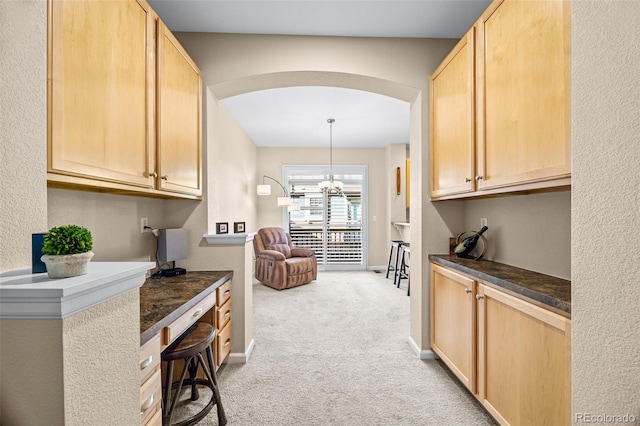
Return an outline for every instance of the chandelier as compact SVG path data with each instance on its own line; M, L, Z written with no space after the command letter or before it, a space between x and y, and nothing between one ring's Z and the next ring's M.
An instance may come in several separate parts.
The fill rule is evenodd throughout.
M330 125L330 167L329 174L326 180L319 182L318 186L324 191L335 194L342 195L342 188L344 187L344 183L338 180L335 180L332 170L332 126L336 119L330 118L326 120Z

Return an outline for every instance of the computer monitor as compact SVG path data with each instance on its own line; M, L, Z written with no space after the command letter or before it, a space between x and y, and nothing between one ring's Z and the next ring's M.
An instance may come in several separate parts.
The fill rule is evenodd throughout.
M162 274L164 276L171 276L180 275L187 272L181 268L175 268L175 261L177 260L186 259L188 255L187 244L187 230L180 228L176 228L172 229L159 229L157 257L158 262L172 262L172 267L168 269L161 268Z

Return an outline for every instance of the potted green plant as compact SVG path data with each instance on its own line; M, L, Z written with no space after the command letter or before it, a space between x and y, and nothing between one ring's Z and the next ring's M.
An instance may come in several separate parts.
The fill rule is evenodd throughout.
M43 242L42 251L43 255L41 259L45 264L47 268L47 272L50 278L64 278L82 275L88 273L88 264L94 254L92 251L92 236L90 231L86 228L75 225L63 225L63 226L51 228L44 238Z

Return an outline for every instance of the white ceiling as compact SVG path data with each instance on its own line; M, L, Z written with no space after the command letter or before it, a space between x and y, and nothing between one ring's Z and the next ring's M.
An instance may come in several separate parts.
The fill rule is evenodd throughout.
M347 1L321 0L254 1L244 0L148 0L153 8L172 31L259 34L378 37L461 38L488 5L491 0L402 0L380 1L357 0ZM254 92L223 99L222 102L257 146L327 147L329 142L329 125L326 120L333 117L336 121L333 126L333 147L382 147L392 143L409 143L409 103L373 93L348 89L325 87L294 87Z

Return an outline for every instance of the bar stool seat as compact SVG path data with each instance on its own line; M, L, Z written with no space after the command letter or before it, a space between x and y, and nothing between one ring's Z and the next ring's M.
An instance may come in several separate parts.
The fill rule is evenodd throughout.
M389 272L394 271L394 285L395 283L396 271L398 270L400 255L400 251L402 246L407 243L402 240L391 240L390 250L389 254L388 265L386 273L386 278L389 279ZM395 250L395 263L392 264L393 255Z
M180 337L162 352L162 361L167 361L166 377L163 400L163 426L185 426L192 425L198 422L210 412L214 405L217 405L218 425L225 425L227 421L221 402L213 360L211 345L216 335L216 330L212 325L204 322L198 322L185 331ZM177 423L171 423L177 401L179 400L183 385L191 386L191 402L199 399L198 385L206 386L211 390L211 399L198 413ZM179 380L172 383L174 360L183 359L185 363ZM197 378L199 366L204 373L207 379ZM208 367L204 361L202 352L206 352ZM190 378L185 378L188 370Z

